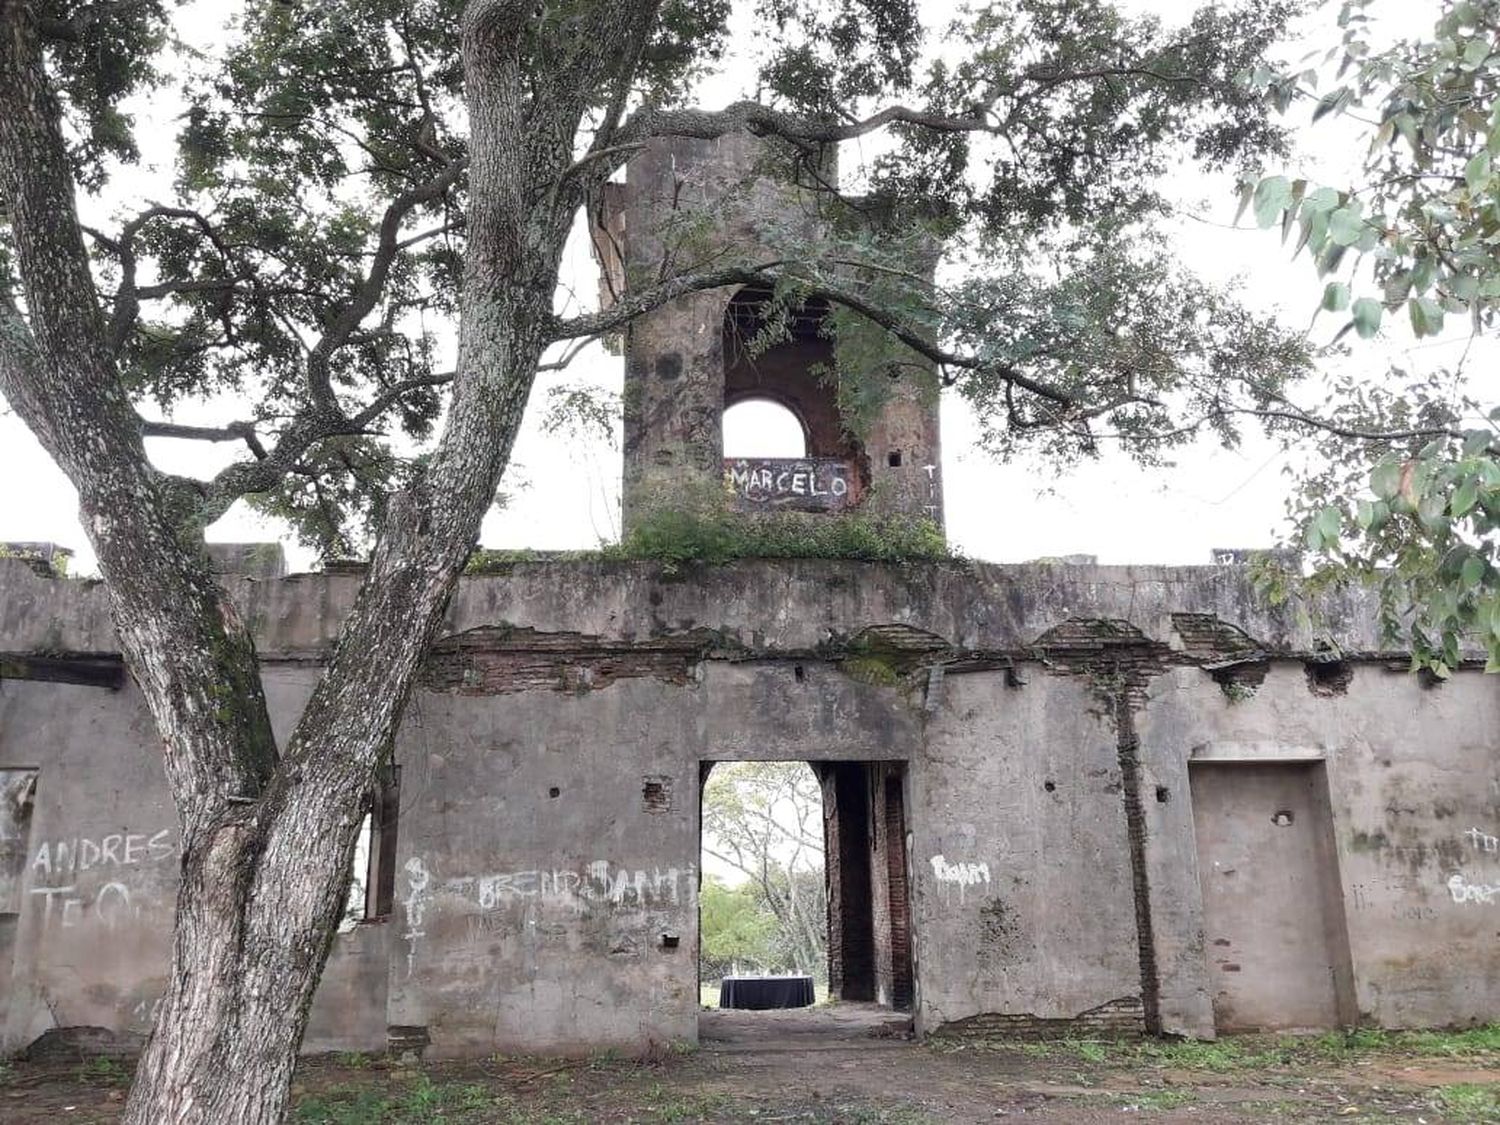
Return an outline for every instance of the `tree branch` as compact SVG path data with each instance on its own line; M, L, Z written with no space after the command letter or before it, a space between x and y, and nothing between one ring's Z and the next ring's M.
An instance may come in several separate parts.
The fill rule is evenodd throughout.
M268 454L255 432L253 425L248 422L234 422L222 427L195 426L161 421L141 420L140 429L143 437L167 438L216 442L243 440L258 459L264 459Z
M401 248L400 227L407 214L420 205L438 199L453 185L464 166L464 160L456 159L430 180L397 196L387 208L380 225L378 245L368 273L354 295L310 351L307 361L307 380L313 407L316 411L335 417L343 416L332 390L330 364L332 355L345 344L377 303L384 290L389 271Z
M772 271L783 262L773 261L753 266L736 266L674 277L649 290L625 294L612 306L603 312L554 321L550 336L553 341L607 333L654 309L692 293L735 285L773 286L783 277ZM796 278L807 297L819 297L854 311L887 331L905 345L934 363L988 373L1008 383L1068 409L1078 404L1074 395L1030 377L1012 365L954 353L937 345L891 313L849 289L820 280Z
M998 132L998 126L986 115L960 117L922 111L899 105L889 106L861 120L843 123L809 118L787 113L752 101L740 101L720 110L643 108L626 121L618 133L623 143L656 136L674 136L710 140L743 131L759 137L777 136L792 140L832 143L860 138L893 124L916 125L939 133Z

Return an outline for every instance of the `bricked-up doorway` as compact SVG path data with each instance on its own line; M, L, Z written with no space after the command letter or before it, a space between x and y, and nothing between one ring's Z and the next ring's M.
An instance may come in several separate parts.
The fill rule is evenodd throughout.
M1205 949L1217 1031L1326 1029L1350 1023L1354 1006L1346 931L1324 765L1321 761L1193 762L1190 777L1204 923Z
M783 1035L838 1038L899 1035L909 1031L910 1019L901 1014L912 1010L915 991L908 878L908 836L905 763L888 761L808 761L822 794L822 822L826 903L828 997L833 1006L787 1014L775 1032ZM700 1034L707 1040L756 1036L756 1027L725 1024L724 1017L744 1017L762 1024L771 1013L717 1013L700 1013ZM700 775L705 785L716 762L703 762ZM712 995L717 992L718 979L702 981Z

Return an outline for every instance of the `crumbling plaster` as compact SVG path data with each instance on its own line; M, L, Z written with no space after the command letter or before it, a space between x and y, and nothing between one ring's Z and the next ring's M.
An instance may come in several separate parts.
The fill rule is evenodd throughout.
M1358 1018L1389 1026L1478 1022L1500 1012L1499 901L1456 900L1447 880L1500 884L1500 857L1484 850L1500 827L1496 766L1497 682L1467 669L1436 689L1388 669L1370 603L1353 597L1326 606L1319 629L1257 600L1245 569L758 562L670 573L651 563L527 562L460 583L438 646L464 658L415 694L396 743L401 789L394 913L338 937L313 1016L309 1049L372 1049L390 1028L421 1028L435 1054L644 1046L696 1036L697 783L700 761L751 758L904 761L918 1031L1142 1026L1155 1015L1164 1031L1213 1035L1194 852L1190 765L1197 755L1326 759ZM58 1023L141 1032L164 964L171 918L173 816L160 772L159 743L135 691L5 678L0 684L0 767L38 767L23 912L8 924L13 965L4 964L4 1048L17 1049ZM277 732L288 732L359 584L356 576L304 575L273 581L229 580L231 592L256 631ZM114 652L104 588L0 562L0 653ZM117 842L69 884L47 883L35 857L42 843L110 837ZM1232 696L1208 674L1214 643L1262 655L1268 670L1258 688ZM1344 695L1310 693L1302 661L1334 644L1355 669ZM898 675L893 683L851 673L842 658L875 647ZM496 689L517 667L526 689ZM1140 813L1126 815L1132 784ZM1234 629L1204 629L1208 615Z

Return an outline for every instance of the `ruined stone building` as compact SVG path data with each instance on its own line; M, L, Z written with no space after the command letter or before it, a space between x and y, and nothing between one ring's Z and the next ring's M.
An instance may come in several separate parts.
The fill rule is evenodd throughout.
M697 1038L699 791L711 763L754 759L807 760L823 781L828 870L831 987L836 995L910 1010L917 1035L1119 1030L1207 1036L1241 1028L1462 1025L1500 1018L1500 691L1472 665L1441 684L1421 680L1379 639L1373 603L1354 597L1324 605L1316 618L1263 604L1242 565L1174 567L757 561L675 570L647 562L557 560L511 563L461 582L406 716L389 776L373 798L363 911L336 938L305 1046L311 1051L420 1043L433 1055L642 1047ZM159 739L118 654L101 585L54 576L45 564L0 558L0 1047L16 1051L59 1027L142 1033L164 982L176 873L176 822L162 776ZM763 293L696 294L649 316L627 334L626 522L682 494L713 495L747 510L789 506L816 520L872 509L942 520L937 413L921 395L898 393L856 439L843 426L831 390L808 372L826 347L815 306L802 309L787 341L757 355L741 346ZM225 582L256 633L273 718L284 735L307 699L360 581L357 572L281 575L273 553L245 551ZM747 168L751 150L731 142L652 146L634 162L601 221L607 275L655 259L661 198L717 192L716 177ZM759 395L796 413L809 441L802 460L723 463L719 422L726 405ZM757 184L733 219L753 239L755 208L793 205Z

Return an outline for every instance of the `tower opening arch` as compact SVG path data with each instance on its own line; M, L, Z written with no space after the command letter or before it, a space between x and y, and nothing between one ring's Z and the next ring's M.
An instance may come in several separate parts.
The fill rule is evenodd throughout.
M803 457L857 460L862 454L859 442L846 431L839 410L836 390L831 377L834 364L834 346L826 325L831 309L826 300L815 297L783 314L777 311L770 289L747 285L729 299L723 320L724 412L754 400L770 401L790 412L800 422L806 438ZM785 315L781 338L766 346L758 346L773 316ZM737 456L729 448L726 431L725 456Z

